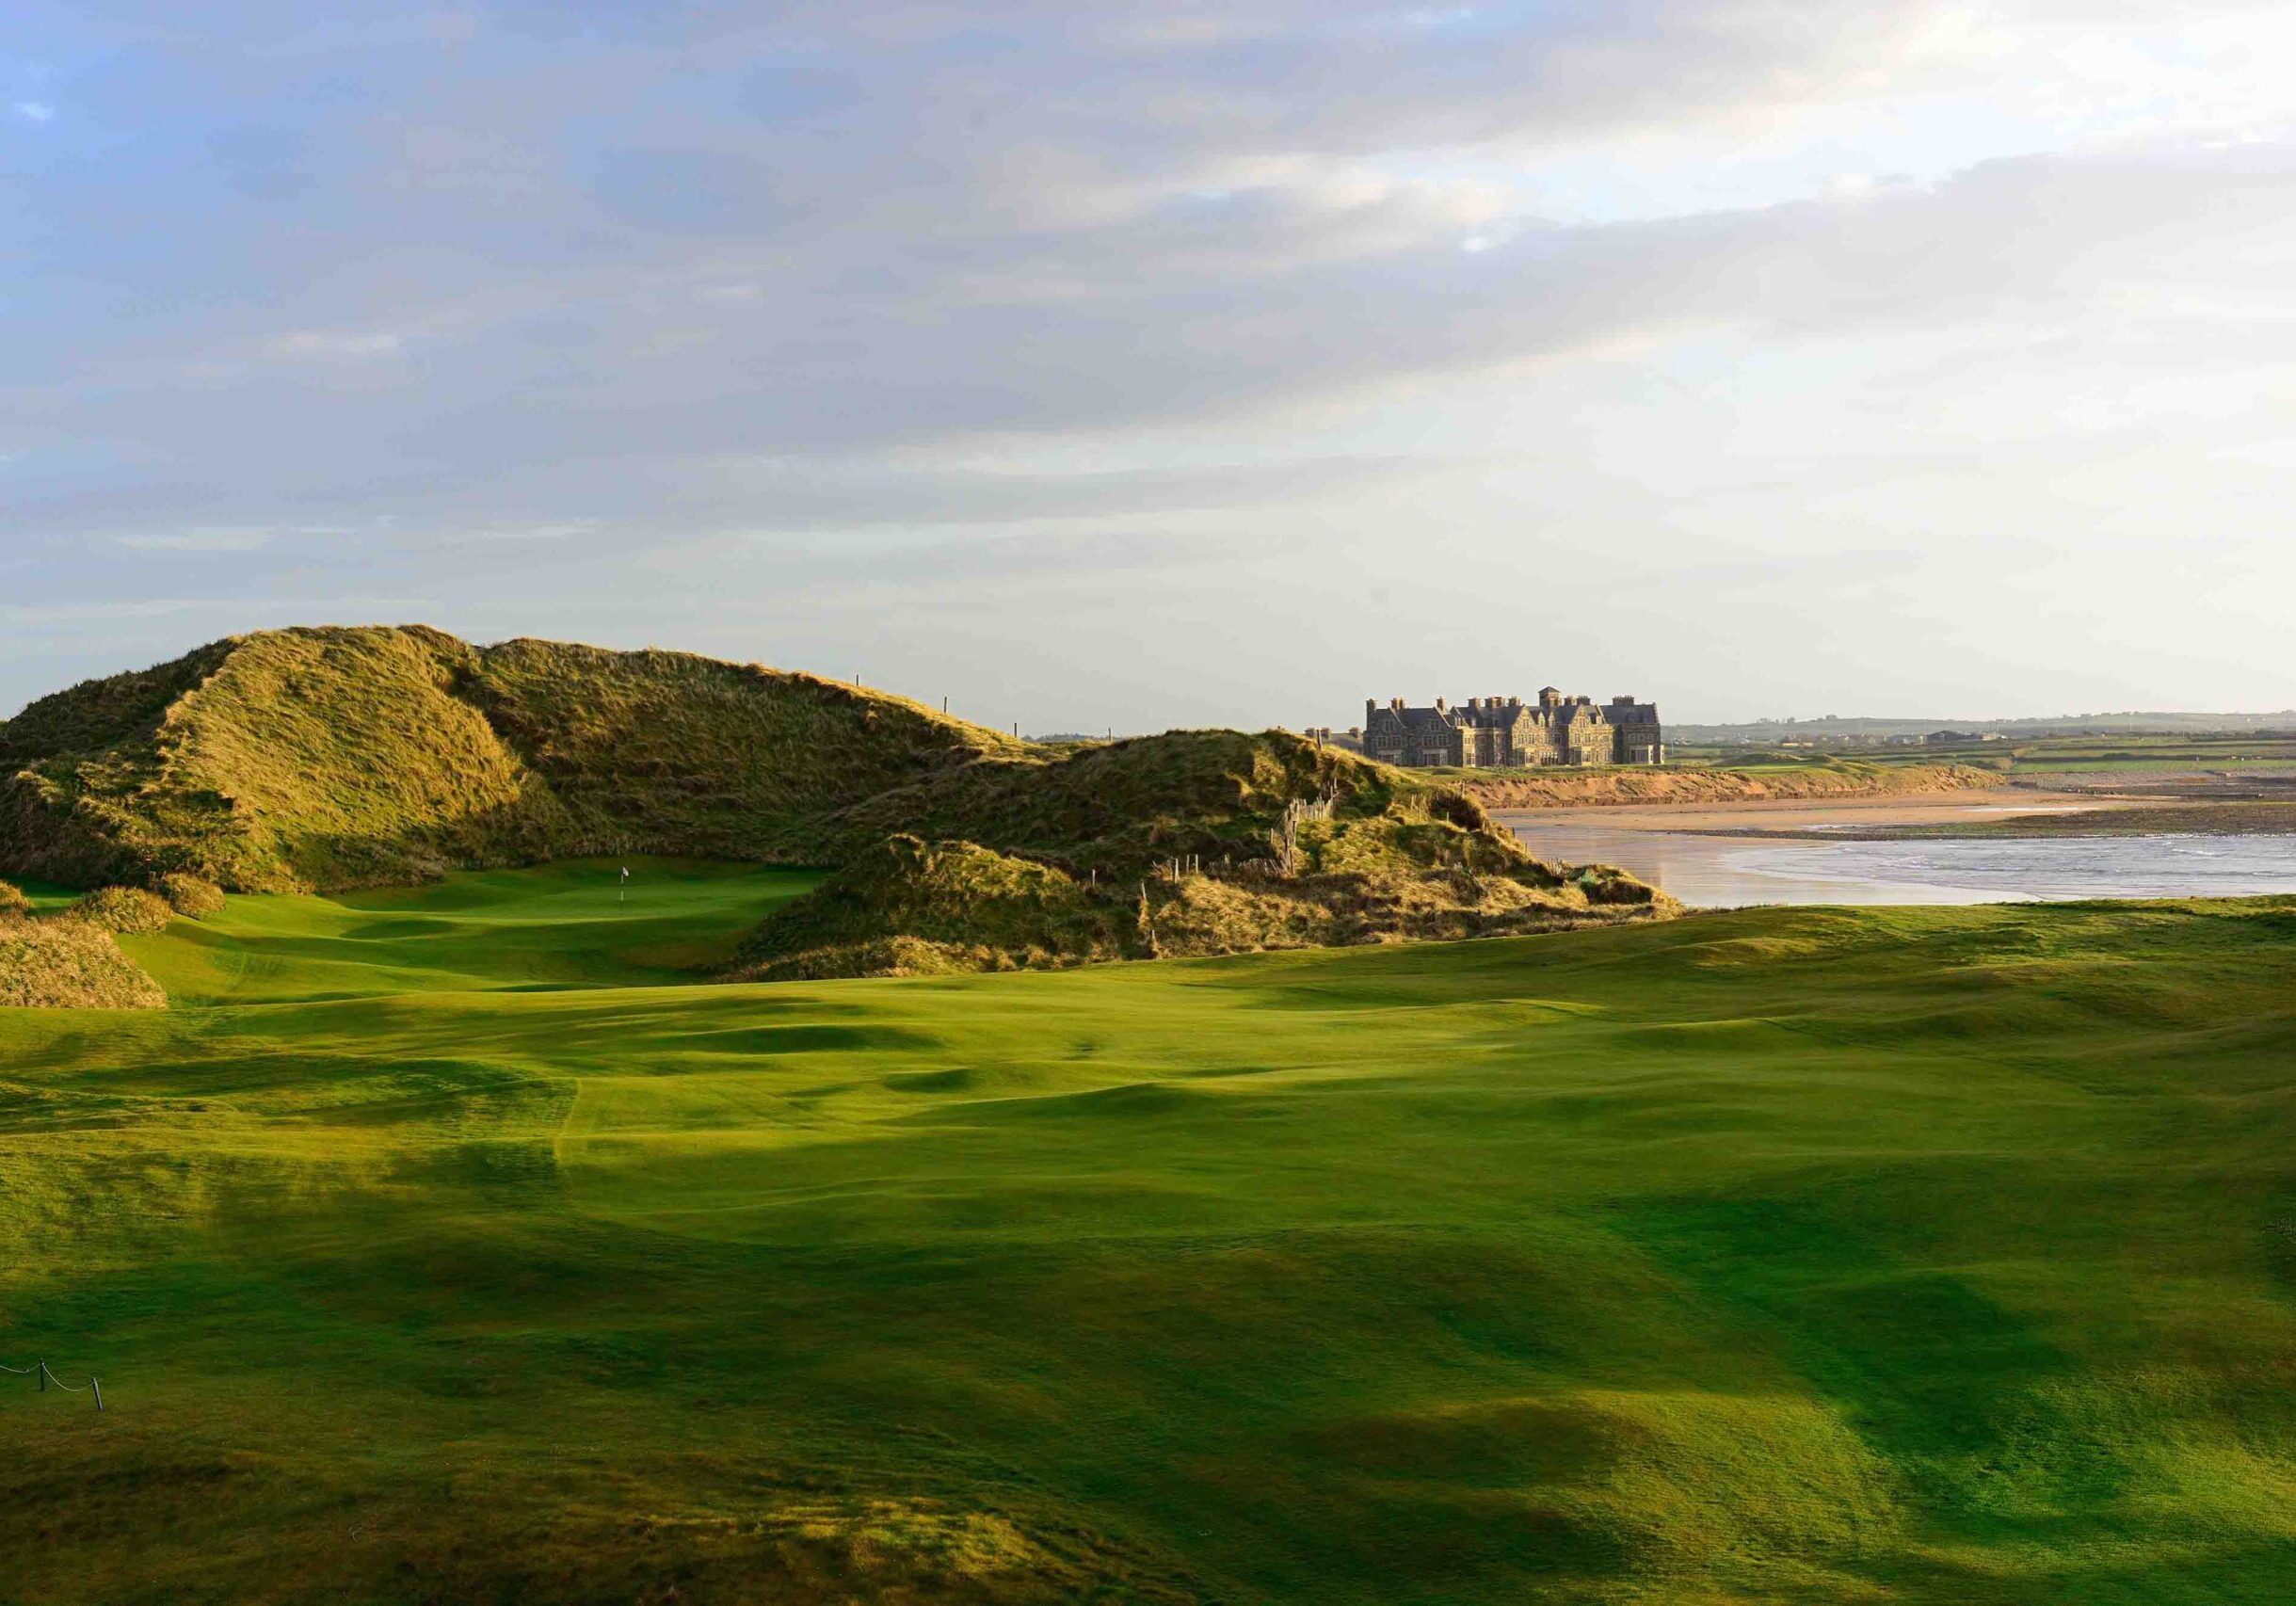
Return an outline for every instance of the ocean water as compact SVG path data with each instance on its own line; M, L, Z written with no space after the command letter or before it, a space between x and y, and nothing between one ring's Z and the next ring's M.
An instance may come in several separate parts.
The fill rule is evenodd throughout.
M1517 835L1540 857L1570 863L1607 862L1619 865L1696 907L1741 907L1758 904L1938 904L2153 897L2221 897L2296 892L2296 836L2219 835L1852 842L1750 840L1556 824L1515 822Z

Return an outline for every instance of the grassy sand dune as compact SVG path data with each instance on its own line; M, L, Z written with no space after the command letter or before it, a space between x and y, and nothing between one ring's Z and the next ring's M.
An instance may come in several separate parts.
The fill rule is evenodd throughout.
M953 972L1417 939L1458 939L1673 916L1679 906L1642 882L1606 866L1569 871L1539 860L1469 799L1430 780L1281 732L1172 731L1060 754L965 764L846 811L841 869L817 892L767 919L743 946L736 976L763 979Z
M89 886L188 871L239 891L328 890L422 882L444 871L602 853L665 852L819 863L827 817L881 791L974 758L1019 753L1020 743L889 695L798 674L656 650L626 653L524 639L480 649L427 628L328 628L273 631L232 639L151 670L88 683L40 700L0 727L0 871Z
M416 892L255 900L123 943L176 993L170 1012L0 1014L0 1359L104 1377L109 1411L17 1381L0 1393L0 1574L39 1601L772 1599L1774 1602L2277 1602L2296 1564L2296 904L1747 912L1549 937L1002 975L752 987L663 985L800 888L785 872L646 865L623 905L607 865L461 876Z
M745 950L746 973L771 978L978 970L1327 942L1496 934L1672 913L1667 901L1615 873L1566 884L1453 790L1277 732L1183 731L1106 745L1035 747L892 696L797 674L652 650L634 653L528 639L478 648L425 627L294 629L237 637L152 670L88 683L40 700L0 727L0 870L97 888L102 907L123 919L150 887L202 907L217 888L270 892L421 885L449 871L652 853L846 868L822 899L760 929ZM1157 867L1211 860L1190 887L1148 890ZM1296 852L1273 846L1271 831L1297 810Z
M122 1009L164 1007L168 999L162 988L123 955L113 934L97 923L75 918L29 919L0 912L0 1008Z
M170 915L169 906L154 894L117 888L91 901L57 888L26 889L0 880L0 1008L124 1009L164 1007L168 1000L162 988L120 951L114 933L133 929L163 929Z

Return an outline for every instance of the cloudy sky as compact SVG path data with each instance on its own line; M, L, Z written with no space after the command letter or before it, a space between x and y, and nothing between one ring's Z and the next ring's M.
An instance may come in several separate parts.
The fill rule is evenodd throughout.
M1354 720L1365 697L1568 689L1648 696L1683 719L1845 712L1962 715L2296 706L2288 610L2296 591L2296 7L2147 0L1646 0L1396 6L1319 0L476 6L17 0L0 33L0 714L56 685L272 623L424 620L483 640L522 634L672 646L851 676L1031 731Z

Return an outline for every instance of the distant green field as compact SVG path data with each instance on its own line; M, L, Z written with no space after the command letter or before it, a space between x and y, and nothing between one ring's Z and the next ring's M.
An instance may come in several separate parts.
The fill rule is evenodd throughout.
M1874 763L1888 766L1954 763L1999 768L2016 774L2110 772L2153 773L2224 770L2235 772L2296 765L2296 742L2283 737L2231 733L2212 736L2137 735L2045 737L1940 746L1836 748L1830 751L1790 750L1779 757L1784 763ZM1677 745L1669 751L1683 763L1758 772L1761 765L1741 762L1759 757L1759 749Z
M0 1374L0 1601L359 1601L2082 1602L2285 1602L2296 1562L2296 904L1749 911L1551 937L947 979L722 988L682 984L804 875L647 861L624 905L604 864L470 876L388 896L253 899L126 946L177 993L166 1013L0 1013L0 1363L102 1377L108 1409Z

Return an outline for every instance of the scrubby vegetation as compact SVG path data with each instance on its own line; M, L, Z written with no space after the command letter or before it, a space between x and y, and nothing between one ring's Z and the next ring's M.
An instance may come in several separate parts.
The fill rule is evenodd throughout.
M623 904L613 861L457 875L430 889L253 900L126 943L178 1004L134 1020L0 1011L0 1362L102 1376L108 1409L0 1373L0 1596L51 1605L335 1602L1297 1602L1324 1606L1775 1606L2279 1602L2291 1574L2296 1337L2296 903L1755 910L1510 940L1273 954L1185 963L765 988L677 984L803 882L793 871L641 862Z
M759 979L1005 969L1391 940L1496 935L1674 913L1672 902L1614 869L1567 875L1535 859L1468 798L1421 779L1285 734L1206 731L1141 738L1046 757L979 763L872 799L841 816L846 867L814 893L770 917L742 950L733 974Z
M1447 808L1470 827L1484 823L1479 810L1423 779L1276 731L1259 735L1213 730L1133 738L1057 755L1030 755L954 769L874 796L839 816L843 847L854 851L897 830L930 839L971 841L1085 871L1096 868L1115 876L1137 875L1177 856L1239 862L1269 857L1268 833L1291 804L1332 799L1336 816L1347 822L1382 815L1403 799L1415 800L1421 814Z
M103 887L85 895L72 907L72 917L111 933L144 934L164 930L174 913L167 898L142 888Z
M69 917L35 917L0 908L0 1008L159 1008L169 1001L157 983L123 955L108 930L89 921ZM0 1101L6 1099L5 1072L0 1072Z
M974 760L1020 755L1022 743L902 699L811 677L664 651L620 653L565 644L521 640L476 650L464 692L564 811L553 854L652 852L818 863L830 848L824 823L838 810Z
M541 809L522 767L452 688L467 648L422 629L270 632L217 645L146 675L89 683L34 704L4 728L9 757L20 765L0 806L0 864L55 880L136 883L169 872L190 872L241 891L422 878L453 863L517 854L542 843Z
M9 882L0 880L0 920L28 916L33 907L30 899L20 888Z
M819 861L826 817L885 788L982 755L1018 752L1018 743L889 696L793 674L665 652L618 653L523 640L481 650L427 628L286 630L231 639L149 672L90 683L35 703L0 730L0 870L81 885L140 883L185 872L241 891L410 884L457 867L511 864L598 852L709 853L783 862Z
M155 889L176 913L191 919L201 919L218 912L225 907L225 894L214 883L197 875L178 872L164 874L156 879Z
M1011 969L1133 956L1145 951L1134 915L1114 887L1095 888L1053 867L964 843L929 843L901 833L865 850L817 891L771 915L737 954L732 974L748 980L815 979L844 975L943 973L968 970Z

